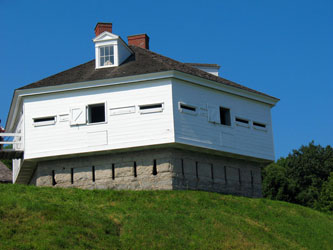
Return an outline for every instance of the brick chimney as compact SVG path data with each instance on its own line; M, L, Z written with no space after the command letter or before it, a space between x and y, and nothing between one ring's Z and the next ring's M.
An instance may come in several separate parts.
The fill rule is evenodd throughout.
M112 33L112 23L103 23L99 22L95 27L95 33L96 37L102 33L102 32L107 31L111 33Z
M134 35L126 37L128 38L128 44L130 45L134 45L145 49L149 49L149 36L146 34L137 34L139 35Z

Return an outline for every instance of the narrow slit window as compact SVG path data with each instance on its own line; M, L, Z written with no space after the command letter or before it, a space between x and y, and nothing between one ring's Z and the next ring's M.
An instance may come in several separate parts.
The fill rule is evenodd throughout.
M137 166L136 162L134 162L133 167L133 171L134 177L137 177Z
M57 183L55 179L55 170L52 170L52 184L54 187Z
M114 181L115 177L115 164L112 164L112 178Z
M186 113L188 114L192 114L196 115L197 113L197 108L194 106L186 104L180 102L179 104L179 108L180 112Z
M75 169L71 168L71 184L74 184L74 170Z
M181 159L181 168L183 179L185 175L184 168L184 161L185 160Z
M153 162L153 170L152 174L155 175L157 175L157 163L155 159Z
M162 112L163 110L163 103L154 103L156 104L140 105L139 107L140 113L149 113Z
M253 173L251 169L251 186L252 188L254 183L253 180Z
M88 121L90 124L97 123L105 122L105 103L99 103L101 104L96 104L88 105Z
M231 126L230 110L230 109L222 107L220 107L220 123L223 125Z
M34 118L33 121L34 125L36 126L51 125L56 123L56 116L47 116L49 117L44 117Z
M224 166L224 178L226 184L227 182L227 175L226 166Z
M244 124L249 124L249 121L241 118L236 117L235 121L236 119L236 123L237 122Z
M266 125L262 123L257 122L253 122L253 125L261 128L266 128Z
M214 180L214 173L213 164L211 164L211 179Z
M196 162L196 178L199 179L198 168L198 162Z
M95 166L92 166L92 181L95 182Z
M241 186L241 171L238 167L238 171L239 183Z

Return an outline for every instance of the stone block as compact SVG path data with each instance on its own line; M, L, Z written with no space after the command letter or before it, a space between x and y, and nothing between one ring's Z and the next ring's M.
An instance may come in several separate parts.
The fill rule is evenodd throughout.
M96 182L107 179L108 180L110 180L112 177L112 172L111 165L96 165L95 168L95 178Z
M196 176L196 161L191 159L183 159L183 163L185 178Z
M123 177L134 176L134 162L122 162L124 163L115 164L115 178Z
M92 182L92 167L77 167L79 168L74 168L74 184L77 185L90 185Z
M198 171L199 179L206 178L211 179L212 177L211 170L212 164L208 163L200 162L198 162Z
M67 186L70 182L71 184L71 170L68 168L57 168L59 169L53 171L55 171L55 180L57 184L57 186L61 186L65 185Z
M227 183L235 183L239 184L239 173L238 168L231 167L227 166L226 169L226 175Z

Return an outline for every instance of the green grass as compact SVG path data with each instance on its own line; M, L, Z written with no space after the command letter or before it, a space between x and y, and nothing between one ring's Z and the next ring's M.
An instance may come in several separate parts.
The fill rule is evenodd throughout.
M132 191L88 190L52 188L41 188L28 186L1 184L0 189L0 249L150 249L294 249L332 249L333 243L333 216L293 204L263 199L253 199L213 193L193 191Z

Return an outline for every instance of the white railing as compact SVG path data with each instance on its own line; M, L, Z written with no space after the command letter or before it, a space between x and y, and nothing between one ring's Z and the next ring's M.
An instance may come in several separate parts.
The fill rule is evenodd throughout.
M0 141L0 145L2 145L1 150L18 150L23 151L24 149L23 137L21 133L0 133L1 140ZM5 149L4 146L6 145L13 145L12 148L13 149Z

